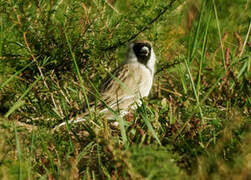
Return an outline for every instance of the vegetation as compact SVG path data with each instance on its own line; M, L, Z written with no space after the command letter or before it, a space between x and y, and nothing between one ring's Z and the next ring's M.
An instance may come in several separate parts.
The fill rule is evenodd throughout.
M92 0L66 1L58 0L44 1L40 0L30 1L0 0L0 179L181 179L251 179L251 145L251 108L251 72L251 48L250 33L251 5L249 0L210 0L206 1L200 0L139 1L129 0ZM113 128L110 122L97 113L93 113L86 122L54 132L50 130L56 125L77 115L88 102L89 95L96 94L95 88L99 86L103 78L123 60L128 42L136 39L148 39L153 43L158 61L156 67L155 82L149 97L137 111L119 121L120 128Z

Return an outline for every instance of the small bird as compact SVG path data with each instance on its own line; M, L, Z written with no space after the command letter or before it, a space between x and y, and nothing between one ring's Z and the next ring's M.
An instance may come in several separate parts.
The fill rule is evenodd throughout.
M114 112L119 112L119 116L122 117L127 114L128 114L129 110L133 110L142 104L141 98L146 97L149 95L153 83L155 60L155 56L152 45L149 41L144 41L139 40L129 43L129 45L124 62L117 68L111 73L109 73L108 77L101 83L100 90L100 100L95 106L95 103L90 103L91 111L95 111L97 108L99 112L105 114L103 115L108 119L114 118ZM86 111L78 117L72 120L69 120L68 123L78 123L86 120L84 116L88 115L89 111ZM66 121L53 128L55 129L66 124Z

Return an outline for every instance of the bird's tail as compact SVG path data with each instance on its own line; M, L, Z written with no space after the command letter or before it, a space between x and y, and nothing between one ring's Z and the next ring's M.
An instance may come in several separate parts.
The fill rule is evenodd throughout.
M87 120L84 118L78 118L76 119L72 119L68 121L68 124L75 124L80 122L84 122ZM60 124L54 127L53 130L54 131L60 128L61 127L66 125L67 124L66 120L65 122L63 122Z

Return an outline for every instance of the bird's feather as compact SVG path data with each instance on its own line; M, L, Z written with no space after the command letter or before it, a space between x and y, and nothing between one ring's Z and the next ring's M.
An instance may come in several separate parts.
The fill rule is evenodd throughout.
M106 107L107 105L115 111L126 108L135 102L139 99L144 96L141 92L143 86L144 88L146 84L151 82L146 81L146 76L151 76L150 72L151 71L147 72L148 70L142 65L138 63L128 63L130 64L125 64L116 69L105 79L100 88L100 93L101 101L97 104L97 108L104 112L104 109L108 110Z

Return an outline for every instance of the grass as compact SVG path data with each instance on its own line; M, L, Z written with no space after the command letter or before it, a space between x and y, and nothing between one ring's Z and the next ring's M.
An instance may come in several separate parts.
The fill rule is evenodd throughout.
M249 0L169 1L126 1L112 0L50 1L0 1L0 155L0 179L224 179L247 179L251 178L250 169L251 153L250 109L251 105L250 92L251 77L250 4ZM123 61L128 42L135 39L147 39L152 42L158 61L151 95L143 101L143 105L129 116L119 120L120 128L112 128L109 121L95 111L85 118L88 120L76 126L67 125L67 129L54 132L50 131L54 126L77 115L85 106L89 107L89 96L93 95L98 103L99 99L97 90L103 78Z

